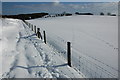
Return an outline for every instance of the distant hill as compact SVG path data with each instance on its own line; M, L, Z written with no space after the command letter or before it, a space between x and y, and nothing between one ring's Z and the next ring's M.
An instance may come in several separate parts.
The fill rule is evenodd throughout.
M28 20L37 18L41 18L45 16L47 17L51 17L53 16L49 15L49 13L34 13L30 14L25 14L11 15L2 15L3 18L11 18L24 20ZM60 16L72 16L72 14L70 13L64 13L60 14L57 14L52 17L54 17L57 16L55 17ZM94 15L91 13L80 13L76 12L75 14L80 15Z
M46 15L48 15L48 13L33 13L31 14L24 14L12 15L2 15L3 18L11 18L18 19L27 20L31 19L40 18Z
M93 15L95 14L89 13L81 13L77 12L74 14L81 15Z

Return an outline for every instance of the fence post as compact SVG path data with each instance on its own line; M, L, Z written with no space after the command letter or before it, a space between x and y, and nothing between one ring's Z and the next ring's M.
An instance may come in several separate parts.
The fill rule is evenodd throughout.
M68 64L71 68L71 43L69 42L67 42L67 54Z
M29 24L29 28L31 28L30 22Z
M34 30L36 34L36 26L34 26Z
M29 22L30 28L31 30L32 28L32 27L30 23Z
M44 37L44 42L46 45L46 36L45 31L43 31Z
M28 27L29 27L28 24L28 22L26 22Z
M40 28L37 28L37 37L42 39L42 36L40 32Z
M31 23L32 29L33 32L33 25Z
M37 28L37 37L40 38L40 31L39 33L40 29L41 28Z
M29 27L29 23L27 22L28 27Z

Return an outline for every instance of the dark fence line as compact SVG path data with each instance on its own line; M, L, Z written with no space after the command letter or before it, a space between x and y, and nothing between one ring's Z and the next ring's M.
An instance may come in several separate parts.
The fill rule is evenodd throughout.
M79 71L83 73L84 75L85 76L89 78L116 78L119 76L115 76L117 75L112 73L100 66L95 63L94 63L82 56L78 56L76 57L78 64L77 66L75 65L73 60L70 58L72 58L71 47L71 42L67 41L63 41L65 40L60 38L60 40L64 42L65 44L66 42L66 47L67 51L66 49L65 53L63 49L62 51L64 52L59 52L60 53L62 53L66 55L65 58L67 57L67 59L66 59L68 63L69 66L72 67L77 71ZM46 32L47 31L43 30L43 37L41 33L42 33L40 29L41 28L38 28L34 25L28 22L23 20L24 23L29 27L31 31L35 31L33 32L37 34L36 35L38 38L42 40L43 38L44 43L47 44L47 37L48 37L50 36L46 36ZM106 64L102 64L105 65L106 65L108 66L106 67L110 67L112 70L114 68L111 68L111 66L110 66ZM55 43L54 45L55 49L56 47L59 48ZM53 41L49 41L51 42L50 44L54 43L54 41L52 42ZM93 59L93 60L98 61L96 62L100 62L96 59ZM118 70L115 71L119 72ZM92 58L90 56L91 60ZM63 54L62 56L64 56Z

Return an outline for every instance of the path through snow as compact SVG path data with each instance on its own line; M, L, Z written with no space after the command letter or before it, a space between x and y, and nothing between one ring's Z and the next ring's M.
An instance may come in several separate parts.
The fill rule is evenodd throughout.
M67 65L66 59L65 59L56 52L50 46L43 43L43 41L38 39L34 33L28 27L28 26L21 21L20 20L8 19L2 19L3 23L3 34L5 34L2 39L1 41L3 44L4 45L2 49L3 53L2 51L2 77L5 78L80 78L84 77L84 76L72 68Z

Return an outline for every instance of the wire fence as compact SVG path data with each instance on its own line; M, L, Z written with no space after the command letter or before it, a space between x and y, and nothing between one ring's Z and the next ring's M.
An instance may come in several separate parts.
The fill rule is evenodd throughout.
M76 68L80 71L88 78L117 78L117 75L116 75L105 69L103 68L105 67L102 67L95 63L82 56L77 56L76 59L78 60L77 63L74 63L73 59L72 61L73 61L72 65L73 63L74 68Z
M72 67L81 74L83 74L84 77L89 78L118 78L118 74L120 71L109 65L91 56L87 55L87 53L81 52L80 49L74 46L72 46L72 60L71 58L72 63ZM60 54L57 54L63 57L67 60L67 41L57 35L54 34L54 33L46 31L46 35L47 36L46 38L47 44L51 47ZM37 27L34 25L28 22L24 21L29 28L36 33ZM45 31L43 28L40 28L41 36L44 36L43 31ZM80 46L78 45L74 43L75 45Z
M64 40L63 40L59 37L50 33L46 32L46 33L50 35L47 36L47 41L49 45L53 47L56 51L66 59L67 57L67 53L66 49L67 45L65 44L68 43Z

